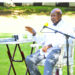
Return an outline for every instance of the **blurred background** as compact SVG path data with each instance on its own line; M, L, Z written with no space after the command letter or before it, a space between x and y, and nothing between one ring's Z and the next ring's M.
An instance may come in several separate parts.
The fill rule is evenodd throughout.
M74 28L75 26L74 20L75 18L75 2L48 2L46 1L42 2L44 1L34 0L27 0L29 1L23 0L0 0L0 33L25 33L25 26L30 26L36 29L37 32L39 32L41 28L44 24L44 23L49 22L50 22L50 11L54 8L61 8L61 9L63 13L63 19L66 21L71 22L71 24Z

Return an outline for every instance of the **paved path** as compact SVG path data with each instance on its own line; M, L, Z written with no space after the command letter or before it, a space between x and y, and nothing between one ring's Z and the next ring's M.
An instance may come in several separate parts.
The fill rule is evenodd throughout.
M34 15L22 16L17 16L17 18L14 18L10 16L9 17L1 16L0 17L0 33L25 33L25 28L23 27L27 26L30 26L36 29L36 31L40 31L42 26L45 25L43 24L50 21L50 17L45 15L40 15L32 14ZM71 22L72 26L74 25L75 25L75 15L71 16L65 16L67 15L63 16L63 19L69 22ZM74 26L74 27L75 27L75 26Z

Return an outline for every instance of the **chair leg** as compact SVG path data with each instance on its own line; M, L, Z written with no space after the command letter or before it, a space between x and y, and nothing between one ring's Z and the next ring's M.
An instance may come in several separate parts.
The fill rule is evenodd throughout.
M52 75L55 75L56 70L55 69L57 68L54 67Z
M59 68L59 75L62 75L62 68Z
M56 71L55 75L59 75L59 69L56 69Z
M70 71L71 75L73 75L73 65L70 66Z

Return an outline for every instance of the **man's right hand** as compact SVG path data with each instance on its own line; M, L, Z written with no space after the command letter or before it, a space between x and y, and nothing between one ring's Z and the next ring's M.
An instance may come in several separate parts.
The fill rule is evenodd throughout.
M47 52L47 49L52 47L52 44L50 44L48 45L43 47L42 50L43 52Z
M36 35L36 31L32 28L27 26L24 28L34 36Z
M43 52L47 52L48 46L44 46L42 49Z

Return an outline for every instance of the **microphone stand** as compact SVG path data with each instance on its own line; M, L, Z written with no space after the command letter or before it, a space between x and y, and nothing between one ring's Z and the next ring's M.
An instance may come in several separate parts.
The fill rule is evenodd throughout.
M57 32L65 36L66 38L66 44L67 56L67 75L69 75L69 54L68 56L69 52L68 54L69 47L69 43L68 40L70 36L71 38L75 39L75 37L72 36L62 32L51 28L46 26L44 27L47 28L51 30L55 31L55 34Z

